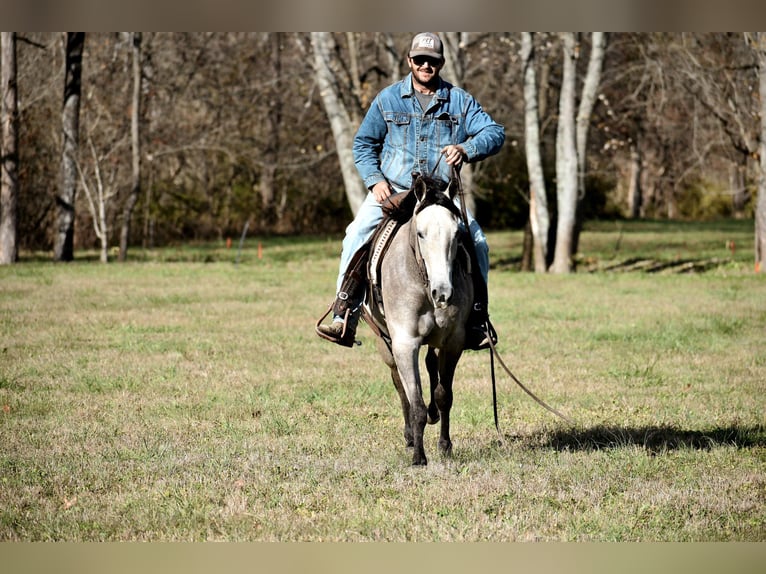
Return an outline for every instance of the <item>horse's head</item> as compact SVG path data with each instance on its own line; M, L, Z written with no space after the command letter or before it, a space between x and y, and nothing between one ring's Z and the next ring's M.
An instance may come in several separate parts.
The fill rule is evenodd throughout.
M435 308L446 308L451 299L453 291L452 270L458 247L458 234L460 218L460 212L454 202L457 187L453 182L443 191L437 181L419 175L414 181L412 190L416 198L416 205L412 224L416 236L414 240L419 259L423 261L428 282L429 293Z

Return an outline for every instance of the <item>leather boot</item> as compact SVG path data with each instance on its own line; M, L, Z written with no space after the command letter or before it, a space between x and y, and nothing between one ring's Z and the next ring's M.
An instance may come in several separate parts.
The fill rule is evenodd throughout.
M498 340L497 334L489 319L486 309L481 307L481 303L476 303L469 317L466 327L466 338L464 346L465 350L482 350L490 348L490 337L492 345L496 345Z
M335 316L332 323L328 325L317 325L317 333L322 337L345 347L352 347L356 344L362 344L356 340L355 336L358 324L360 312L359 307L355 310L348 312L345 319L340 316Z
M474 304L468 319L466 327L466 339L464 347L468 350L481 350L490 348L490 337L493 346L497 343L498 338L493 326L489 320L488 309L488 293L486 284L483 277L480 273L474 273L472 276L474 287Z

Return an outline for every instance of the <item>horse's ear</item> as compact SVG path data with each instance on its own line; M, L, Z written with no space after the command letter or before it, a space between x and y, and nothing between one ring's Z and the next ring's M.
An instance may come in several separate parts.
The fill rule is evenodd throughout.
M419 203L423 201L426 196L427 191L427 187L426 183L420 175L416 175L418 176L414 179L412 189L418 202Z
M451 178L447 192L448 196L449 196L450 200L454 200L457 195L459 191L459 184L457 178Z

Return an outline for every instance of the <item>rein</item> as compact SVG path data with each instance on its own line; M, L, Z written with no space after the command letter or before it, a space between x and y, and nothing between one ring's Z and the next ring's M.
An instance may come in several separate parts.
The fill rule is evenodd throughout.
M497 405L497 398L495 368L495 355L500 364L513 381L529 396L545 409L559 417L570 424L574 425L574 421L546 403L525 386L511 371L502 359L495 346L490 333L491 324L487 316L487 321L483 326L485 335L489 341L490 349L490 356L494 422L498 434L502 443L502 436L499 427ZM475 255L476 249L473 237L470 232L468 218L465 203L465 196L459 172L453 165L452 170L452 178L456 183L458 187L458 193L460 200L460 209L463 222L469 238L468 242Z

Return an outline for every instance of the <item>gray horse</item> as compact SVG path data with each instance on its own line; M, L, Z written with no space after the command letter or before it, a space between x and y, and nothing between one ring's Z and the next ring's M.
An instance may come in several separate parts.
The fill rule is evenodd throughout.
M453 182L447 191L440 191L434 181L417 176L411 190L416 200L414 215L397 232L380 266L380 281L383 309L370 305L367 310L373 320L387 334L378 338L378 349L385 363L389 366L394 384L400 397L405 425L404 433L407 446L414 446L413 465L427 465L423 442L425 424L441 421L439 448L442 453L450 454L452 446L449 430L453 394L452 387L455 370L464 348L466 322L473 302L473 287L468 268L469 257L460 244L460 211L453 202L458 186ZM424 401L419 364L420 346L428 346L425 363L430 380L431 399L427 408Z

